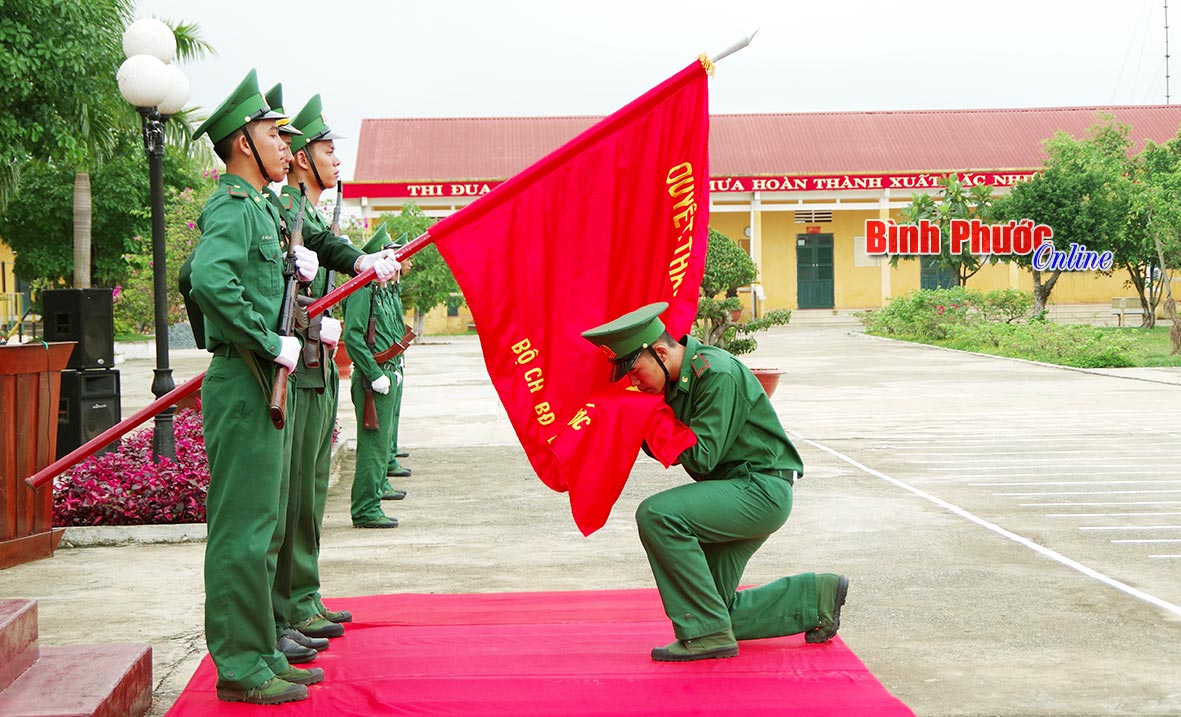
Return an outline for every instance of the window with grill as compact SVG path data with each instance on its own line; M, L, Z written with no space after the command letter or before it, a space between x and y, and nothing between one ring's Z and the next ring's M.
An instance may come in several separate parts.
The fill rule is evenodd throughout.
M826 223L832 221L832 210L796 210L794 213L794 221L796 224L819 223Z

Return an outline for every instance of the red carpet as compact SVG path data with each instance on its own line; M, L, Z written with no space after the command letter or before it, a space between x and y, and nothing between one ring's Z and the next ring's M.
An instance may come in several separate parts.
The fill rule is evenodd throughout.
M218 702L215 695L215 669L207 655L167 717L191 717L215 715L333 716L392 715L536 715L594 715L628 717L643 715L777 716L914 715L904 704L892 697L840 638L823 645L807 645L800 636L741 642L738 658L687 663L652 663L649 649L673 639L655 589L642 590L432 595L402 594L332 600L328 607L353 611L356 622L309 666L323 667L327 680L311 687L309 700L270 707Z

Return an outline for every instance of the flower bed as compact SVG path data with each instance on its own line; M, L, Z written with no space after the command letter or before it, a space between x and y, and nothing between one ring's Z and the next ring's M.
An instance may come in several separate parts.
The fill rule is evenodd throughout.
M156 465L152 460L153 424L149 425L123 438L117 450L91 457L55 479L53 494L53 521L55 526L132 525L204 522L209 475L200 411L186 408L179 411L174 418L176 460L162 459Z

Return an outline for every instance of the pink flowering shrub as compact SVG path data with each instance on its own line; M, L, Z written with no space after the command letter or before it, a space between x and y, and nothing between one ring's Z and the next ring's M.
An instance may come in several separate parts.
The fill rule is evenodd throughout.
M157 465L152 460L152 423L122 439L117 450L89 458L55 479L53 494L53 524L57 526L130 525L204 522L209 473L200 412L188 408L178 411L174 418L176 460L161 459Z

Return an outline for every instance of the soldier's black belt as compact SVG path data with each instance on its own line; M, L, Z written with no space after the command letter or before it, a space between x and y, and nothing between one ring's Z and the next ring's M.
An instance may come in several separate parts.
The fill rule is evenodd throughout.
M220 344L210 352L215 356L219 356L225 358L241 358L241 355L232 344Z
M794 485L795 480L799 475L797 471L793 470L775 470L768 472L772 475L775 475L783 479L787 480L790 484Z

